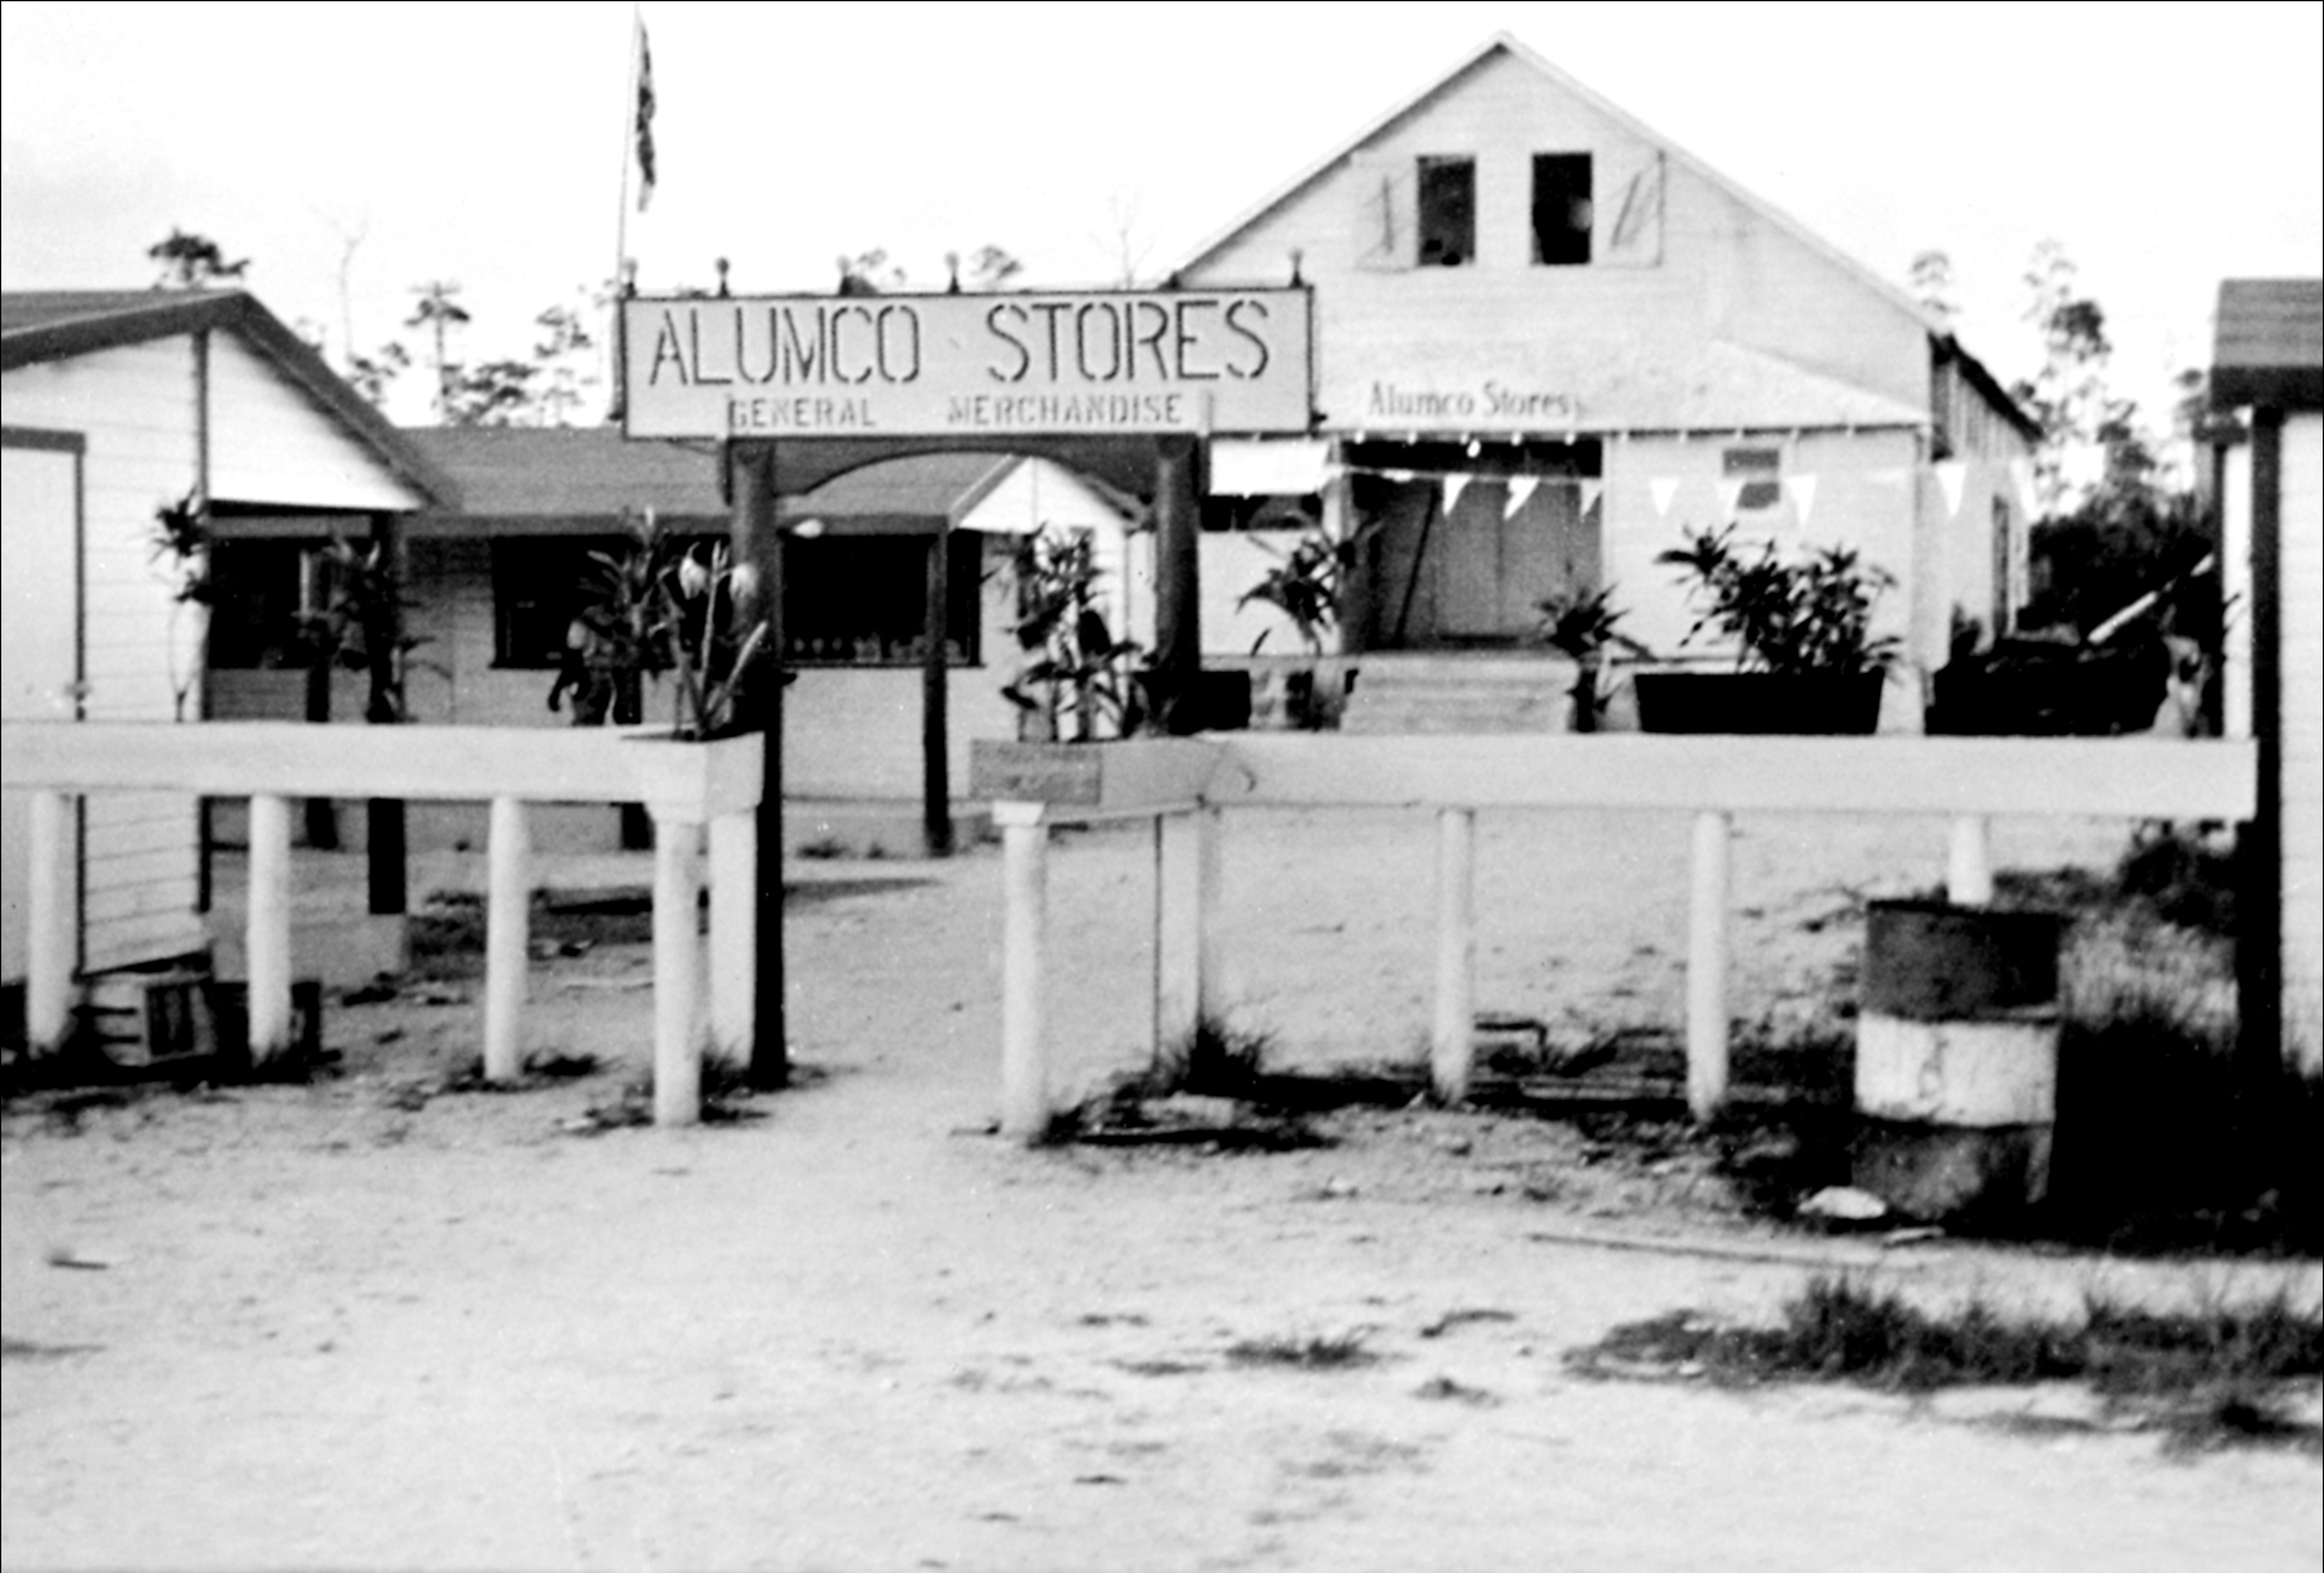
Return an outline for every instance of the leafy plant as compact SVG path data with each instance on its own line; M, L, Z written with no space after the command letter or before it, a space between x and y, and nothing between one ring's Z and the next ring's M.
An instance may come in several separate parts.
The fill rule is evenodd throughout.
M150 537L152 562L167 560L177 582L172 591L171 635L168 643L174 718L183 721L198 675L205 662L197 659L189 671L182 670L175 625L184 606L190 605L209 606L216 593L210 576L209 536L206 510L191 492L176 503L163 503L156 508L154 530Z
M1081 742L1131 735L1143 722L1143 713L1130 670L1139 646L1115 636L1097 602L1097 588L1102 574L1095 560L1093 542L1086 533L1043 532L1019 540L1011 563L1018 594L1016 635L1024 660L1015 678L1001 690L1023 714L1030 732L1038 738Z
M1539 634L1543 642L1576 662L1579 672L1572 690L1574 732L1596 732L1607 701L1600 688L1607 651L1618 647L1641 657L1652 655L1642 643L1620 632L1618 625L1627 613L1611 606L1612 587L1583 594L1577 590L1562 591L1536 603L1544 616Z
M1307 532L1237 603L1239 608L1254 601L1275 606L1292 621L1311 655L1322 655L1324 637L1337 625L1343 574L1349 559L1342 546L1319 529ZM1268 636L1264 631L1251 647L1256 656Z
M684 543L665 530L650 508L631 516L632 544L621 555L593 551L594 595L569 628L567 657L549 701L555 709L563 692L573 691L576 726L641 719L643 679L669 673L675 679L674 731L680 737L707 740L736 729L738 689L763 652L770 625L764 617L746 622L740 604L749 597L752 575L733 566L725 544Z
M1871 615L1878 597L1897 584L1892 573L1863 560L1854 549L1835 545L1812 549L1803 557L1786 561L1769 542L1750 556L1737 545L1733 525L1722 531L1702 530L1657 557L1656 562L1681 569L1692 599L1707 607L1686 634L1686 643L1712 626L1738 643L1738 669L1790 675L1814 672L1849 673L1885 669L1897 656L1898 640L1870 633Z

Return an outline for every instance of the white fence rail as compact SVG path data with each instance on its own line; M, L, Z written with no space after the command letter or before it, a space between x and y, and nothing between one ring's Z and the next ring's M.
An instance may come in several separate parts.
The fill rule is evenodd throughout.
M1683 810L1694 814L1687 966L1686 1037L1689 1102L1706 1119L1728 1095L1729 872L1733 816L1741 812L1944 816L1952 821L1947 860L1949 896L1966 904L1991 899L1987 820L2000 814L2244 821L2255 813L2256 751L2252 743L2145 739L1842 738L1646 736L1362 736L1255 734L1111 745L1097 804L1000 800L993 815L1004 836L1003 1132L1036 1140L1050 1120L1043 1023L1046 851L1048 827L1103 819L1153 817L1158 836L1154 1039L1157 1049L1182 1041L1203 1013L1216 1013L1213 921L1223 809L1413 806L1438 814L1436 955L1430 1068L1437 1096L1454 1102L1465 1094L1471 1068L1475 957L1473 817L1483 809L1612 809ZM1207 750L1209 768L1190 770L1188 750Z
M644 802L655 822L654 943L655 1116L658 1124L689 1124L699 1116L699 1059L705 1029L723 1047L748 1051L755 1002L755 810L761 793L763 740L754 736L698 745L623 729L318 726L264 722L188 725L24 723L0 726L0 787L29 793L26 1032L36 1051L60 1045L70 1030L72 1006L69 800L109 791L169 791L250 799L249 1022L252 1057L261 1061L289 1048L292 1028L290 804L297 798L336 797L485 801L491 803L484 1050L485 1077L505 1082L521 1075L531 872L526 809L534 802ZM711 925L706 1008L697 910L705 878L700 849L709 828Z

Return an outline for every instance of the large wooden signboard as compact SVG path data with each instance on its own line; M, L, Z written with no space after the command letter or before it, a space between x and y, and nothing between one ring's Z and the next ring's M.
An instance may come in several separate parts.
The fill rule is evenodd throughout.
M639 438L756 439L1306 431L1311 421L1311 297L1305 289L631 300L623 310L626 434Z

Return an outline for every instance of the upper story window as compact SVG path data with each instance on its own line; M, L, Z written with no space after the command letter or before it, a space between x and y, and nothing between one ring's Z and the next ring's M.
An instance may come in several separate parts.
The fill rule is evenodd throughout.
M1532 228L1534 262L1545 265L1574 266L1590 264L1594 218L1592 156L1588 153L1536 154L1533 160Z
M1419 160L1417 176L1417 260L1422 266L1458 266L1473 264L1476 255L1476 165L1472 157L1424 157Z

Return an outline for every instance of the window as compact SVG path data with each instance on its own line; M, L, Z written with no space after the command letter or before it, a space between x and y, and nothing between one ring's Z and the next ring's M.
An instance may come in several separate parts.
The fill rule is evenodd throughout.
M1534 260L1537 264L1561 266L1586 265L1591 261L1591 233L1594 217L1591 155L1587 153L1536 154L1533 162L1533 224Z
M318 546L299 541L228 539L213 543L211 565L212 601L208 625L208 664L215 670L300 670L311 664L315 651L303 625L303 614L322 605L323 559Z
M1729 486L1735 487L1734 510L1739 514L1764 514L1779 506L1783 501L1781 449L1774 448L1726 449L1722 456L1722 474Z
M1424 157L1419 160L1417 192L1418 261L1423 266L1459 266L1472 264L1475 258L1475 162L1471 157Z
M788 541L784 553L784 634L788 661L816 664L918 665L926 653L928 537L924 535L827 535ZM978 662L983 535L957 530L948 536L946 632L948 660L954 664L971 665Z
M601 569L589 554L594 551L619 556L627 544L619 537L499 539L492 543L494 613L494 666L503 668L546 670L558 668L566 654L568 626L582 608L598 597Z

